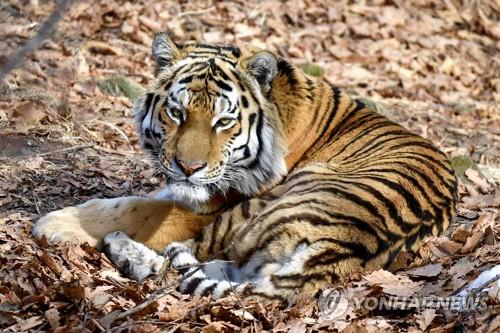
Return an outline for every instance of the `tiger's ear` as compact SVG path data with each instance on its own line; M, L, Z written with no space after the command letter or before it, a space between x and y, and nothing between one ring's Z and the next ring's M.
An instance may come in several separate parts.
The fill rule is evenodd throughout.
M157 73L167 66L171 66L180 56L180 52L177 46L166 34L161 32L155 35L152 45L152 52L156 62L157 68Z
M276 58L272 53L265 51L261 51L254 55L248 60L247 69L250 74L255 77L259 84L262 90L266 93L270 90L272 81L276 76L278 72L278 62Z

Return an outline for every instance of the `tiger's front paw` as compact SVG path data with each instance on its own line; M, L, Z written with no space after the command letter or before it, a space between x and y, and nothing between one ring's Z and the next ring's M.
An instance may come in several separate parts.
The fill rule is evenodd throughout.
M35 225L32 232L35 237L39 238L45 235L50 242L66 241L75 244L81 244L86 242L90 245L96 247L101 247L104 236L115 228L112 222L116 220L114 207L122 201L120 197L115 199L94 199L79 205L65 208L61 210L54 211L42 217Z
M104 251L110 260L118 267L120 271L128 277L136 280L141 281L150 276L158 274L163 266L165 258L144 245L129 238L128 235L120 231L109 233L104 239Z
M74 207L68 207L58 211L54 211L42 217L35 225L32 232L35 237L40 238L45 235L49 242L67 241L73 244L80 244L87 242L92 246L96 246L99 244L99 240L88 233L81 225L80 212L78 206Z

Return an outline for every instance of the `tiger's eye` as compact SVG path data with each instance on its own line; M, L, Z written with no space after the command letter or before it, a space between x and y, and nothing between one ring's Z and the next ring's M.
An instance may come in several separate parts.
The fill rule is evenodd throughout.
M182 119L182 113L181 111L177 109L175 109L171 110L172 117L173 115L175 118Z
M232 120L231 118L222 118L216 123L221 126L225 126L229 124Z

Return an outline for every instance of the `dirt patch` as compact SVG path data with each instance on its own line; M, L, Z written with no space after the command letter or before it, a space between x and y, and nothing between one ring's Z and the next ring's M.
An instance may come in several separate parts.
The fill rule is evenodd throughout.
M34 137L16 136L4 135L0 135L0 147L3 147L0 151L0 158L22 158L31 157L35 156L39 154L45 153L59 149L63 147L60 142L45 142L39 141Z

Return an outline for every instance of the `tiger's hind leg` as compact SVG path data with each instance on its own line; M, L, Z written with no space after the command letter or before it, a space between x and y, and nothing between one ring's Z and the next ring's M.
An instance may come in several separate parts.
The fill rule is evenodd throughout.
M260 300L270 301L274 300L293 303L297 295L304 292L312 293L337 281L339 277L337 273L340 268L335 266L329 268L321 267L317 269L307 266L308 261L324 251L324 244L318 243L310 245L305 243L298 245L294 253L285 255L276 261L256 258L246 267L239 268L235 265L227 262L222 263L211 261L202 264L195 258L190 248L183 243L173 243L165 249L164 254L171 262L171 267L179 271L182 276L180 281L179 290L184 293L205 296L211 295L215 298L225 297L232 292ZM218 275L214 275L207 271L207 266L214 265L224 273ZM347 260L344 264L351 266L360 265L354 260ZM253 273L255 265L260 266L257 274ZM233 278L236 273L239 278Z

